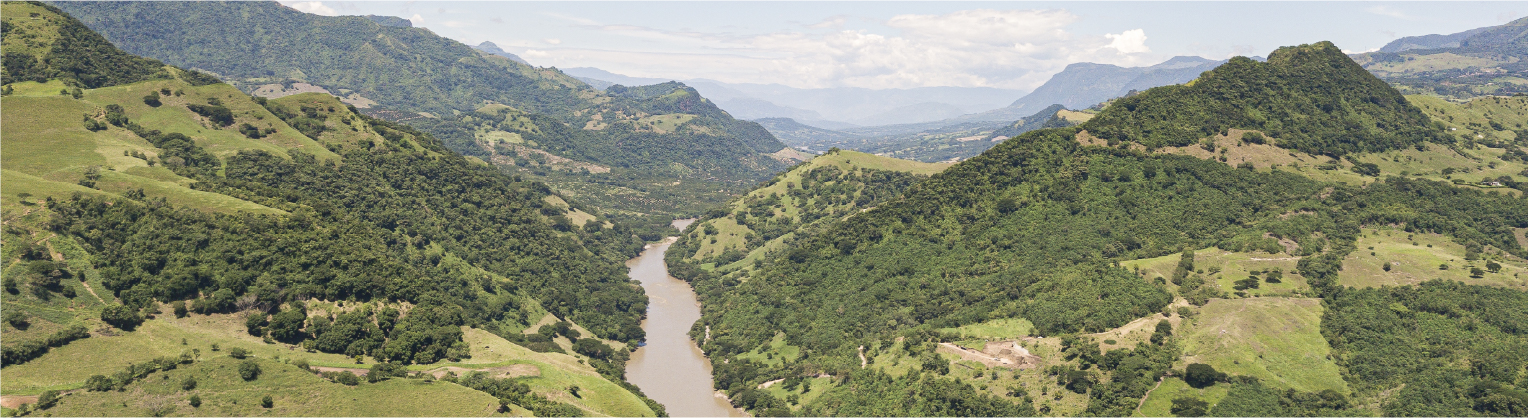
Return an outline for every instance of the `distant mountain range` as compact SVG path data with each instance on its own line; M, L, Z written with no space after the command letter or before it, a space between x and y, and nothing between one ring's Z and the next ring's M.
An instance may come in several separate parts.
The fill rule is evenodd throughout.
M772 84L732 83L703 79L689 79L684 82L715 102L735 117L742 119L791 118L801 123L822 128L838 128L935 121L1001 107L1025 92L1021 90L976 87L931 87L907 89L871 89L847 87L808 89ZM600 89L616 84L631 86L661 83L671 79L632 77L592 67L576 67L561 70L565 73Z
M1190 56L1178 56L1156 65L1145 67L1122 67L1108 64L1080 63L1071 64L1034 91L1004 108L958 118L958 120L988 120L1011 121L1030 115L1053 104L1060 104L1070 109L1083 109L1126 94L1134 90L1140 91L1159 86L1185 83L1225 62Z
M1524 93L1529 80L1525 62L1529 57L1529 22L1529 18L1521 18L1502 25L1478 28L1452 34L1435 34L1400 38L1373 52L1349 56L1374 74L1407 94L1425 94L1465 99L1483 96L1503 96Z

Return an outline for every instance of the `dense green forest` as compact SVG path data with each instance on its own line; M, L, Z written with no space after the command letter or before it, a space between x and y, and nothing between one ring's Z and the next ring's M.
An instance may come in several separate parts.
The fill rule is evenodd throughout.
M786 147L756 123L736 120L690 88L677 83L597 90L552 68L538 68L483 53L422 28L382 25L362 16L321 16L302 13L273 2L65 2L58 5L127 51L185 67L206 70L250 93L263 86L312 83L340 96L359 95L379 104L362 110L374 116L407 123L438 138L452 151L486 160L512 172L541 181L591 206L614 209L611 214L653 225L662 225L674 217L692 216L790 165L788 161L768 156Z
M1350 153L1382 151L1415 146L1423 142L1450 142L1421 111L1412 106L1400 93L1359 66L1329 42L1281 48L1271 53L1266 63L1237 57L1185 85L1158 87L1134 96L1121 98L1083 126L1091 135L1115 142L1137 142L1149 148L1192 145L1196 140L1231 129L1259 130L1274 138L1273 145L1314 154L1339 156Z

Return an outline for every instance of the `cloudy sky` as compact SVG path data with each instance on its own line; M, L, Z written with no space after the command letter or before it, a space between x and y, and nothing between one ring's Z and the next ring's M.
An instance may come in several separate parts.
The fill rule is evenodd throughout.
M1155 64L1173 56L1190 55L1221 59L1236 55L1263 55L1280 46L1330 40L1351 53L1376 49L1398 37L1453 32L1505 23L1529 14L1525 2L1024 2L637 2L281 1L295 9L325 15L390 15L411 19L415 25L471 45L489 40L539 66L594 67L629 76L681 79L705 78L729 82L776 83L805 88L829 87L904 88L931 86L996 87L1029 90L1072 62L1091 62L1133 66Z

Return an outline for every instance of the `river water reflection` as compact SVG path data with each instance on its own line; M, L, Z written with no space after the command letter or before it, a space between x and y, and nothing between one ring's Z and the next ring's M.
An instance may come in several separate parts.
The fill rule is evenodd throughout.
M627 365L627 378L649 397L664 405L669 415L677 417L742 417L743 413L730 405L725 399L714 395L712 369L708 360L687 334L692 325L700 318L700 310L694 293L687 283L669 276L664 261L664 254L674 239L670 238L658 244L650 244L640 256L628 262L631 278L639 281L649 298L647 317L641 325L646 332L646 345L635 351ZM682 229L689 225L694 219L674 221L675 228Z

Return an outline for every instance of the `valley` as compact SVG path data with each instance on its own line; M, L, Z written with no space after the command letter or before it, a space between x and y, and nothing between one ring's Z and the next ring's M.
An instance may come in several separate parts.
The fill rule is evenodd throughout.
M266 2L0 2L4 56L0 74L0 416L1523 416L1529 408L1529 203L1529 103L1522 91L1524 19L1456 34L1401 38L1377 52L1351 54L1326 41L1278 47L1262 57L1178 57L1139 67L1071 61L1030 92L989 87L829 88L631 77L593 68L540 67L554 47L448 38L427 18L313 12L315 5Z

